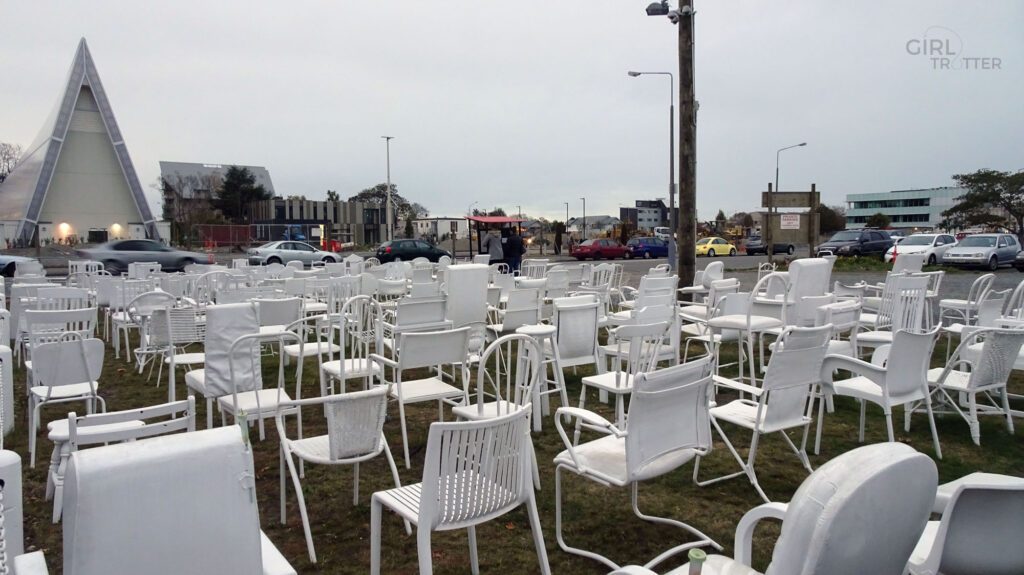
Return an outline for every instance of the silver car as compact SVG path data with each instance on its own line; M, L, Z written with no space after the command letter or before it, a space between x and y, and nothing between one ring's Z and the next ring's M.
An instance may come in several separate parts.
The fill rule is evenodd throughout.
M341 257L334 253L320 250L305 242L293 241L274 241L255 248L249 249L247 253L250 265L264 265L272 263L278 263L285 264L291 261L300 261L307 267L311 266L313 262L341 262Z
M943 264L961 267L984 267L993 271L1001 265L1009 265L1014 263L1016 255L1021 249L1016 237L1012 234L992 233L972 235L965 237L954 247L949 249L943 256Z
M95 247L76 250L77 254L81 257L103 263L106 270L114 274L126 272L130 263L145 262L158 262L165 271L178 271L193 263L213 263L212 254L208 254L178 250L153 240L144 239L142 240L117 240L105 243Z

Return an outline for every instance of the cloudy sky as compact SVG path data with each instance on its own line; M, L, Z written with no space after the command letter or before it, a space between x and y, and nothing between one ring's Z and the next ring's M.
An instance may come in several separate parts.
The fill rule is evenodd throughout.
M471 203L550 217L579 214L583 196L590 214L616 213L620 205L667 195L669 82L665 77L628 78L626 70L676 71L676 31L666 18L646 17L644 0L561 1L351 0L284 2L175 1L167 2L0 0L0 75L0 140L29 145L56 100L79 38L86 36L144 187L158 179L158 160L248 164L268 166L278 193L319 199L331 188L346 197L385 179L384 135L392 135L392 178L403 194L439 215L464 214ZM846 194L949 185L952 174L983 168L1024 169L1024 33L1024 3L1018 0L948 1L697 0L698 207L701 218L755 208L759 193L774 177L775 150L807 140L809 146L782 153L781 189L805 189L814 181L827 203L841 203ZM951 47L951 69L938 69L929 55L913 54L926 36ZM968 58L999 58L999 69L963 69Z

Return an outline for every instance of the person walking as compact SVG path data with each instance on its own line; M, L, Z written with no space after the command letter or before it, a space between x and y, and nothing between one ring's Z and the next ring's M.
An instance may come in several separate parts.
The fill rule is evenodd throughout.
M505 246L505 256L511 272L519 271L523 254L525 253L525 246L517 228L513 228Z
M504 263L504 253L501 240L493 231L489 231L482 241L481 248L484 251L489 254L489 264Z

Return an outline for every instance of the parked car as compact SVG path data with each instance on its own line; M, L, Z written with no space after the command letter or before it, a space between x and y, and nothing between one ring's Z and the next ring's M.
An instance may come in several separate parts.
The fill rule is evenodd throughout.
M944 254L951 248L956 245L956 239L950 234L914 234L903 238L897 244L887 250L884 257L885 262L892 262L896 254L924 254L927 265L935 265L942 262Z
M639 258L660 258L668 256L668 244L665 240L655 237L637 237L629 240L626 245L627 250L625 254L626 259Z
M314 261L333 262L338 262L342 259L336 254L318 249L304 242L292 241L274 241L255 248L249 249L247 253L250 265L264 265L272 263L278 263L285 264L291 261L300 261L307 266L311 266Z
M837 232L826 242L818 246L816 253L817 256L832 254L832 255L857 257L864 256L883 256L888 249L893 246L893 241L885 230L865 228L866 229L853 229Z
M654 237L667 241L671 239L673 235L671 232L671 228L659 226L654 228Z
M587 258L598 259L615 259L624 257L628 249L617 240L613 239L590 239L582 242L575 248L572 255L578 260L582 260Z
M746 247L746 254L751 255L766 254L767 248L761 236L752 236L747 240ZM784 254L793 255L795 251L795 247L793 244L773 242L773 254Z
M449 252L440 248L428 241L420 239L399 239L382 243L377 249L376 257L381 263L385 263L397 260L409 261L422 256L432 262L437 262L441 256L452 257Z
M1020 251L1016 256L1014 262L1014 267L1020 272L1024 273L1024 251Z
M696 244L696 256L704 255L710 257L723 256L725 255L732 256L736 255L737 251L735 247L723 238L717 237L709 237L698 240Z
M35 261L35 258L4 254L0 254L0 273L5 277L13 277L16 270L17 263L20 261Z
M954 247L944 253L943 264L960 267L983 267L993 271L997 269L1000 265L1015 264L1017 254L1022 249L1016 237L1010 234L994 233L974 234L964 238Z
M129 264L141 262L154 262L159 263L164 271L180 271L190 264L199 263L213 263L213 255L209 254L179 250L165 245L155 240L146 239L130 240L110 241L92 248L86 248L75 250L79 257L96 261L102 262L105 269L113 274L119 274L128 270Z

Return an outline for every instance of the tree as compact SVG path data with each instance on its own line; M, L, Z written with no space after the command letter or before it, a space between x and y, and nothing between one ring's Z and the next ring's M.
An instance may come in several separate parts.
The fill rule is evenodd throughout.
M326 200L332 202L336 202L340 201L337 191L333 190L327 190L326 195Z
M404 233L405 237L410 238L414 238L414 228L412 219L406 218L405 221Z
M819 217L819 231L823 234L832 234L845 228L846 221L844 216L838 213L836 209L820 203L817 209Z
M235 223L247 223L251 218L251 202L272 199L272 194L261 185L256 184L255 175L245 167L231 166L225 174L221 185L214 193L213 204L227 219Z
M224 218L219 212L211 208L210 189L219 189L221 179L215 174L200 177L177 173L166 178L161 178L152 186L161 192L163 200L162 218L171 223L172 241L191 246L195 234L194 225L213 223L224 223Z
M486 214L489 216L495 216L506 217L507 215L503 208L497 207Z
M293 200L306 201L307 199L305 195L290 195L285 199L289 200Z
M21 146L17 144L4 143L0 143L0 182L4 181L13 170L20 160L23 150Z
M891 222L890 217L883 213L878 212L868 218L866 222L866 227L879 228L888 228Z
M1024 239L1024 170L1011 173L988 169L982 169L972 173L954 175L953 178L959 186L967 190L964 194L956 198L957 203L942 214L946 219L941 224L948 229L958 229L975 225L984 225L999 224L1006 222L1003 217L993 212L993 209L1000 209L1009 216L1011 225L1020 239Z
M723 211L720 209L717 214L715 220L717 222L723 222L727 221L727 219Z
M753 216L749 213L745 213L742 218L741 223L742 227L747 228L753 228L755 224Z

